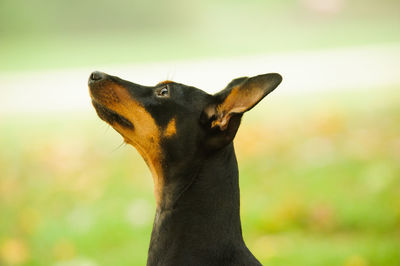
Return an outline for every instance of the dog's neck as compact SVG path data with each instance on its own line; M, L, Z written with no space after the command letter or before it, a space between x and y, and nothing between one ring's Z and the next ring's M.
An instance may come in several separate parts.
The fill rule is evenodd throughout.
M187 185L180 188L178 196L172 197L171 203L168 208L159 207L156 212L149 250L148 265L190 265L191 258L197 263L202 261L207 264L207 261L218 261L217 256L232 257L235 252L254 258L248 250L243 241L240 217L240 203L238 169L233 145L232 143L222 149L204 158L202 162L196 163L197 169L187 169L186 173L192 173L191 176L180 176L179 179L188 181Z

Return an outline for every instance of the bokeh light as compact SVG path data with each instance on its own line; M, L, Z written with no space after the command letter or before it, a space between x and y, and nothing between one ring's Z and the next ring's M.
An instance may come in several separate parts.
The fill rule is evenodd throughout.
M97 117L90 103L86 82L91 70L101 70L141 84L152 85L167 79L195 86L214 94L234 78L278 71L284 78L283 84L245 116L235 141L240 171L242 225L246 243L263 265L341 265L345 266L400 265L400 2L396 0L375 0L197 1L172 0L151 2L118 0L114 1L23 1L1 0L0 9L0 265L51 265L62 266L145 265L155 207L152 179L145 163L133 148L122 144L122 138Z

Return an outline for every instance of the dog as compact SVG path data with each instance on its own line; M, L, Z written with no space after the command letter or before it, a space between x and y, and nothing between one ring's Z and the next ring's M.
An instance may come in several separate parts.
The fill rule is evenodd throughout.
M143 86L95 70L90 76L88 83L92 103L99 117L113 127L123 137L125 142L135 147L146 162L153 176L156 211L148 254L147 265L261 265L247 247L242 236L240 213L240 204L238 167L233 142L243 114L252 108L282 82L282 76L276 73L234 79L221 91L212 95L194 87L166 80L154 86Z

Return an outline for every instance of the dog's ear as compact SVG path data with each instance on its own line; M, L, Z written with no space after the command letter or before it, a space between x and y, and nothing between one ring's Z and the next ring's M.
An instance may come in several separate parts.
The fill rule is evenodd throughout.
M268 74L260 75L253 77L244 77L236 79L230 82L226 88L213 96L213 102L208 105L203 111L201 120L210 130L215 132L226 141L231 141L234 137L240 124L241 117L244 113L252 108L267 95L271 92L281 83L282 79L281 75L274 73L270 73Z
M267 95L275 89L282 81L282 77L276 73L270 73L249 78L245 77L235 79L229 83L225 89L214 95L215 102L207 106L204 111L204 114L211 123L211 128L217 127L221 130L226 130L232 117L236 114L242 114L252 108Z

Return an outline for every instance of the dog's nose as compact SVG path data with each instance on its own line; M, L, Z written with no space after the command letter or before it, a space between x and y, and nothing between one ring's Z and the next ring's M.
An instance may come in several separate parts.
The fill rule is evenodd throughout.
M92 72L90 76L89 81L98 81L105 78L106 76L106 74L102 72L97 71L93 71L95 72Z

